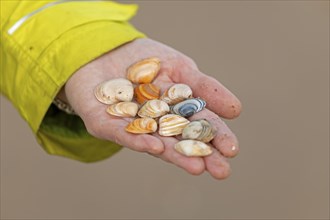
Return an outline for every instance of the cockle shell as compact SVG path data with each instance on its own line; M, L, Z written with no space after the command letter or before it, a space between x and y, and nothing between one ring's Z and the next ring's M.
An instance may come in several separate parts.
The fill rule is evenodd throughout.
M144 59L133 64L127 69L127 78L132 82L138 84L144 83L148 83L152 82L155 77L160 69L160 59L156 57L152 57L150 58Z
M169 108L168 104L160 100L154 99L155 100L150 100L144 103L138 112L138 115L141 117L145 117L156 118L164 115L168 113L170 109Z
M212 152L212 148L208 145L200 141L192 140L183 140L175 144L174 149L180 153L184 155L189 157L194 156L206 156L211 154Z
M163 116L159 119L159 134L163 136L173 136L181 134L184 127L191 122L185 118L178 115L172 114L168 114Z
M128 132L137 134L152 133L156 131L158 126L157 127L157 123L154 119L145 117L146 118L138 118L133 121L129 124L127 125L126 130Z
M180 102L184 100L192 97L192 91L190 87L188 85L184 84L174 84L174 85L167 89L163 94L160 99L164 101L170 105L173 105Z
M146 83L148 84L141 84L136 87L135 86L134 92L136 100L139 104L143 104L146 101L154 99L158 99L160 95L160 88L150 83Z
M188 99L179 103L178 103L173 106L171 106L171 109L170 109L173 114L177 114L182 116L185 117L189 117L198 112L202 110L203 110L206 105L206 102L203 100L199 98L191 98L193 99Z
M112 104L105 110L111 115L122 117L135 117L137 113L139 107L137 103L131 102L122 102L114 104Z
M118 79L114 79L103 82L97 86L94 90L94 94L98 101L99 101L105 104L114 104L123 101L130 101L132 100L134 91L132 83L128 80L123 78L116 78Z
M197 140L201 141L205 143L209 142L214 138L216 134L216 129L206 120L202 119L200 120L191 121L183 130L182 135L183 140L184 139L190 139Z

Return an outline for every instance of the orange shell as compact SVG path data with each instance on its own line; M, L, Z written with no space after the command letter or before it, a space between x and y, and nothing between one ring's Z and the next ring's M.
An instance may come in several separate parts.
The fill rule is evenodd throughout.
M137 118L129 124L127 125L126 130L128 132L137 134L152 133L156 131L158 126L156 121L154 119L150 118Z
M136 101L140 104L142 104L146 101L153 99L158 99L160 95L160 88L150 83L146 84L141 84L136 87L134 89Z
M138 84L147 83L151 83L157 74L160 69L160 59L156 57L152 57L150 58L144 59L133 64L127 69L127 78L132 82Z

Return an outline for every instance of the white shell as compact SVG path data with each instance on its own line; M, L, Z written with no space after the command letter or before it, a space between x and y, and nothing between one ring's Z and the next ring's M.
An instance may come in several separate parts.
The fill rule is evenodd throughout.
M123 101L131 101L133 97L134 91L132 83L128 80L123 78L116 78L118 79L114 79L103 82L96 87L94 91L94 94L97 99L101 102L105 104L114 104Z
M138 115L141 117L145 117L156 118L164 115L168 113L170 109L169 108L168 104L160 100L154 99L155 100L150 100L144 103L138 112Z
M163 136L173 136L181 134L183 129L186 125L190 123L187 119L181 116L173 114L169 114L162 116L159 120L159 134Z
M137 113L139 107L137 103L131 102L122 102L114 104L113 104L108 107L106 111L111 115L117 116L120 117L135 117Z
M212 152L212 148L208 145L200 141L192 140L184 140L175 144L174 149L180 153L184 155L189 157L194 156L206 156L211 154Z
M188 85L184 84L175 84L172 86L164 92L160 99L171 105L178 103L184 100L192 97L192 91L190 87Z

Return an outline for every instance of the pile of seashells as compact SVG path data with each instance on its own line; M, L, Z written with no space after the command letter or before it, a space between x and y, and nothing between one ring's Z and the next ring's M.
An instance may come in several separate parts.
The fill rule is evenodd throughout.
M188 85L182 84L174 84L161 95L158 87L151 83L160 69L160 60L154 56L140 61L130 66L127 70L127 79L122 78L118 78L103 82L96 87L94 91L95 97L102 103L109 105L106 110L111 115L119 117L129 117L136 118L126 126L126 131L131 133L140 134L158 132L162 136L171 136L182 135L182 140L175 144L174 148L180 153L187 156L206 156L212 153L212 149L207 143L211 141L216 135L216 129L205 119L190 121L187 118L204 109L206 105L205 101L199 98L193 98L191 89ZM132 84L136 84L135 88ZM136 102L133 102L133 97Z

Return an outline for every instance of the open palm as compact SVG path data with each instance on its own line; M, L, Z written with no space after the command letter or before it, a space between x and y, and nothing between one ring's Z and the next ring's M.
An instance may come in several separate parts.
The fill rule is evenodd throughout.
M241 109L241 105L238 99L229 91L216 80L200 72L194 62L189 58L175 50L158 42L148 39L138 39L114 50L100 57L84 66L72 75L65 86L65 94L68 101L78 115L82 118L89 133L98 138L109 140L136 151L149 153L166 161L177 165L192 174L197 175L203 173L206 169L214 178L221 179L226 178L230 173L230 166L225 157L234 157L238 152L238 143L235 136L220 118L221 117L230 119L239 116ZM174 137L163 137L156 134L131 134L125 131L125 128L131 119L114 117L105 112L106 105L98 102L93 93L94 88L101 82L114 78L126 78L126 70L131 64L148 57L158 57L161 61L161 68L153 83L161 88L162 94L167 88L175 83L183 83L188 85L192 88L194 97L201 97L207 102L207 108L188 119L202 119L208 119L217 129L217 134L211 143L216 150L210 155L205 157L187 157L180 154L174 150L174 144L179 140Z

